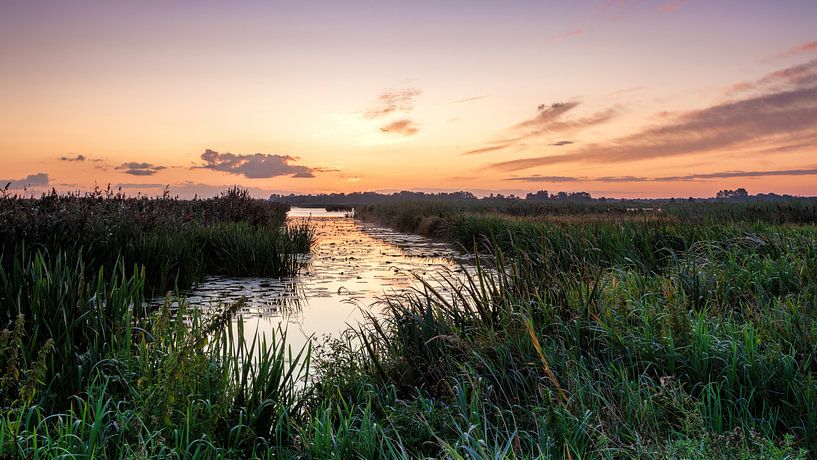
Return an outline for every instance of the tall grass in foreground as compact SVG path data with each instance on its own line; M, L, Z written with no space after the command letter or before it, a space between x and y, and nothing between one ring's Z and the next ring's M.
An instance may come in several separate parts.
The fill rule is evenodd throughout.
M233 315L242 306L238 304L204 316L185 307L171 311L170 300L157 312L149 313L142 308L144 275L128 275L120 268L107 277L86 273L80 260L74 266L61 257L50 262L39 253L28 265L17 264L17 272L3 277L2 318L13 318L10 328L0 333L0 457L47 458L58 456L79 456L88 458L175 457L213 458L218 457L273 456L270 448L293 445L296 434L293 424L306 398L310 351L308 347L294 353L285 346L285 332L247 339L240 321L235 329Z
M458 220L462 237L477 242L476 270L423 283L416 291L383 299L386 318L373 318L315 349L288 350L284 332L248 339L232 318L240 303L207 316L166 305L155 313L142 310L146 273L132 273L123 262L110 272L90 270L79 260L42 253L13 261L1 275L0 316L6 328L0 335L0 456L31 458L63 456L94 458L470 458L805 458L817 451L817 232L814 227L731 223L721 226L647 221L583 223Z
M795 458L817 448L817 319L817 241L814 228L727 227L712 229L674 229L695 236L683 244L652 247L661 257L634 252L634 261L602 248L594 250L592 243L617 234L603 232L594 240L585 240L583 227L551 227L538 239L513 240L505 251L493 247L491 270L481 267L460 286L454 277L443 280L446 289L426 282L421 291L384 300L389 313L385 320L373 319L356 334L369 361L343 359L359 352L353 341L337 342L323 363L323 388L359 397L358 406L383 414L384 438L399 439L411 455L447 456L453 458L682 458ZM624 239L611 238L625 249L634 247Z

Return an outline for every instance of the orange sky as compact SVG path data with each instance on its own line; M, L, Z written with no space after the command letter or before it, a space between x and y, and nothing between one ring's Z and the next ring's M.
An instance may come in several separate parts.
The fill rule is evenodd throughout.
M814 31L817 3L812 1L770 2L648 1L520 2L512 7L503 2L348 2L342 7L301 2L287 5L264 2L108 2L83 0L62 4L11 0L0 8L0 177L14 188L80 190L109 183L132 193L158 193L167 185L179 195L212 195L231 183L250 187L259 197L272 192L307 193L370 190L471 190L481 194L587 190L595 196L712 196L718 189L744 187L753 193L772 192L817 196L817 35Z

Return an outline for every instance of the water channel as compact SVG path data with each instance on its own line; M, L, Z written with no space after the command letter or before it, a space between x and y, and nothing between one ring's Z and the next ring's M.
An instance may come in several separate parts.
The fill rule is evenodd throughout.
M291 278L234 278L210 276L187 294L191 305L205 308L220 303L231 303L243 298L246 304L241 312L246 334L270 334L280 326L287 329L287 343L295 349L302 347L311 336L320 341L324 336L334 336L365 319L364 311L381 316L384 308L377 301L387 295L399 293L421 285L416 275L433 283L442 276L458 276L462 271L460 263L465 261L459 253L446 243L416 235L402 233L377 225L359 221L342 212L328 212L324 209L293 208L288 215L288 222L295 223L306 221L314 229L317 240L299 275Z

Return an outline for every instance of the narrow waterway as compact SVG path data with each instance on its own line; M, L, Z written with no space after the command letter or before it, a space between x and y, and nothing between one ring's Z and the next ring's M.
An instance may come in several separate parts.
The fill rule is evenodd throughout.
M291 223L307 221L315 230L317 241L300 274L291 278L244 278L208 277L188 294L190 304L204 308L219 303L231 303L243 298L246 302L241 314L247 335L260 334L268 335L281 326L287 329L287 342L295 349L303 346L310 336L320 340L325 336L334 336L365 319L364 311L381 316L383 308L377 303L383 296L405 291L420 284L415 275L432 282L443 275L458 276L461 272L459 255L448 244L412 234L406 234L376 225L355 220L342 212L328 212L322 209L292 208L288 218Z

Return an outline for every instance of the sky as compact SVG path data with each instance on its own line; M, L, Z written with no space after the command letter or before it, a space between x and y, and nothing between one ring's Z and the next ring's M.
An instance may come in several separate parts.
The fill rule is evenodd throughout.
M87 190L109 184L130 194L157 194L169 186L172 194L210 196L235 183L257 194L411 190L519 194L538 190L591 192L594 196L621 197L713 196L720 189L743 187L753 193L817 195L817 7L816 1L623 0L551 1L252 1L74 1L4 0L0 4L0 182L19 192Z

